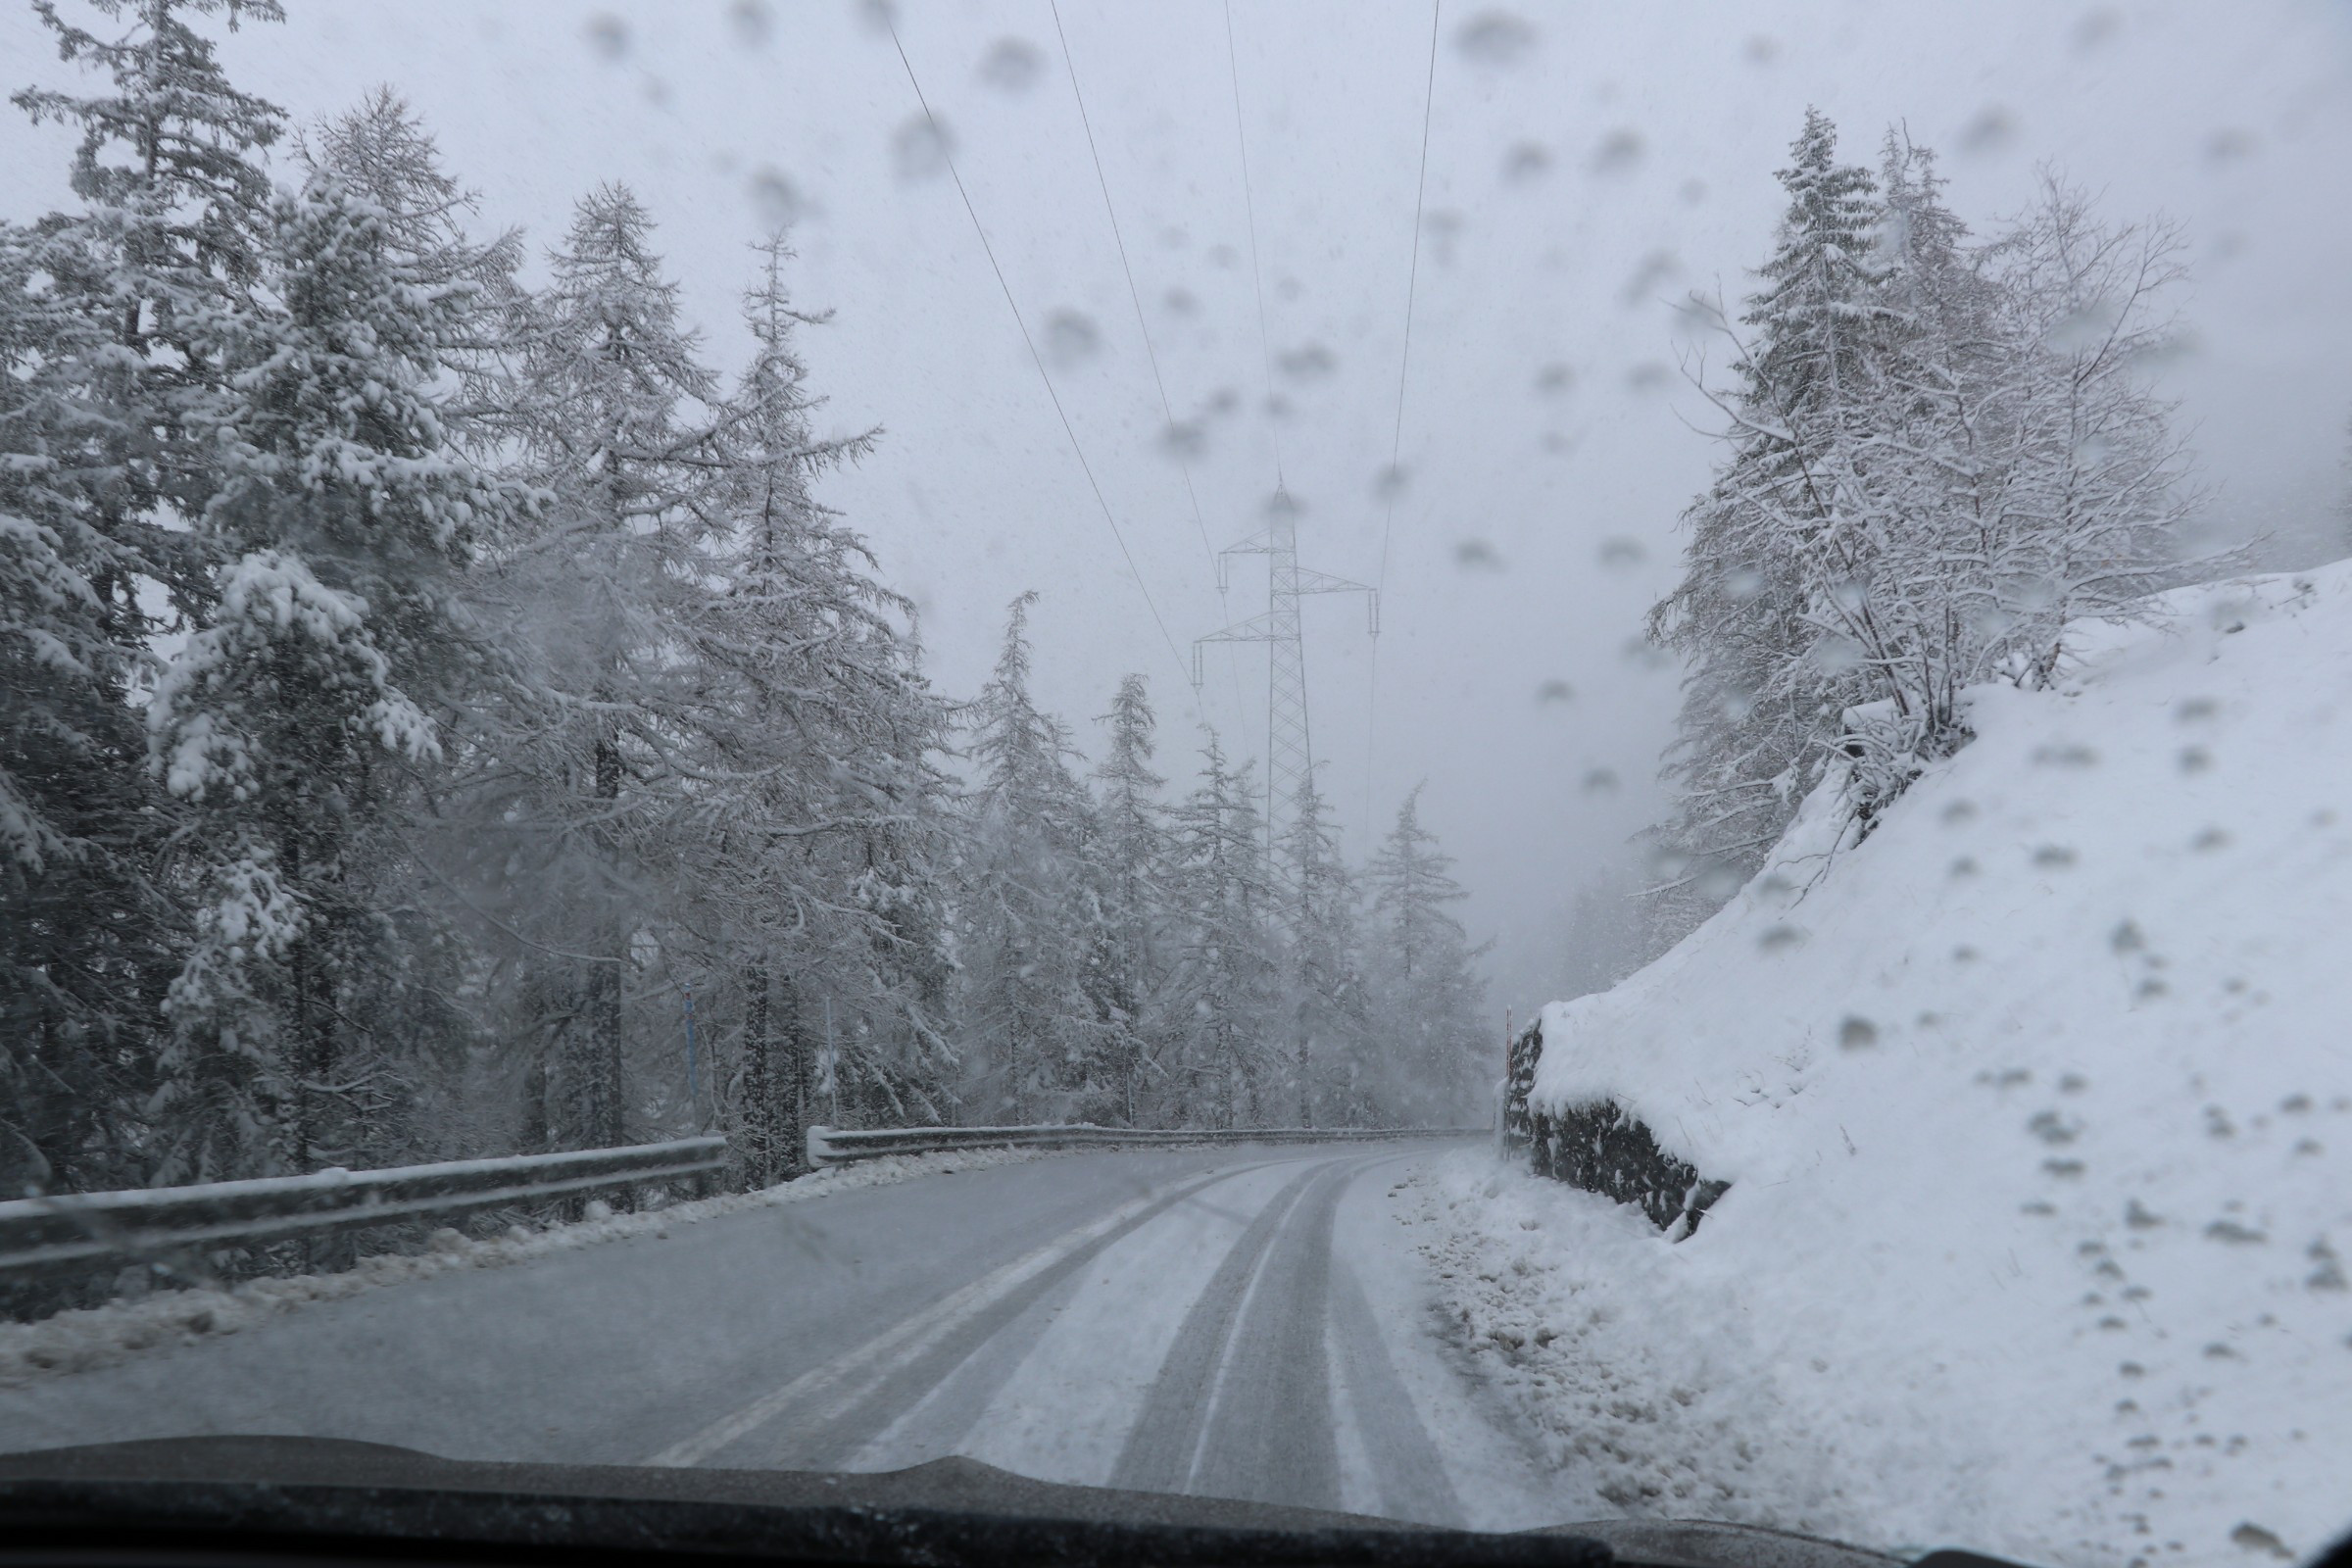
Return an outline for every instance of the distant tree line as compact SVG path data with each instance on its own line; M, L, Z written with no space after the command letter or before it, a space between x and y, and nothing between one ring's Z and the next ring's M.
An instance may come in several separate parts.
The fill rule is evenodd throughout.
M820 435L782 237L758 246L741 307L749 358L724 375L683 318L644 206L616 185L590 192L530 287L519 234L476 235L476 201L445 169L424 126L389 90L305 133L225 78L200 19L277 21L275 0L94 0L94 31L41 0L39 15L94 91L18 93L20 109L77 132L71 210L0 227L0 1179L8 1193L113 1188L629 1142L704 1129L727 1132L744 1185L795 1172L805 1125L1086 1119L1169 1127L1391 1122L1466 1113L1491 1073L1474 951L1448 907L1462 895L1410 798L1367 870L1351 874L1316 800L1268 844L1250 778L1209 737L1190 792L1165 799L1145 682L1129 676L1110 701L1104 761L1082 777L1068 728L1031 703L1026 600L1015 603L996 674L968 705L931 690L907 605L815 486L876 439Z

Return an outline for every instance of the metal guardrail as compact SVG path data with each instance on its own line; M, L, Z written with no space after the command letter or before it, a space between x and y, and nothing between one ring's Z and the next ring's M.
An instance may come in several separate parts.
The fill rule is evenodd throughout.
M714 1172L725 1164L726 1140L712 1137L635 1147L452 1162L359 1172L331 1170L305 1175L133 1191L69 1195L0 1201L0 1281L75 1271L117 1259L150 1258L467 1212Z
M1380 1128L1177 1130L1114 1128L1079 1124L1073 1125L837 1130L815 1125L808 1129L807 1155L812 1166L837 1165L885 1155L939 1152L977 1148L1136 1148L1212 1144L1288 1144L1484 1138L1492 1136L1491 1128Z

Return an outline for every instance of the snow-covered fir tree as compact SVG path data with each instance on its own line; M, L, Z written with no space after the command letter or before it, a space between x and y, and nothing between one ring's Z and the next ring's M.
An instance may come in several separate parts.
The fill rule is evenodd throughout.
M1100 917L1086 866L1092 808L1071 768L1071 740L1060 722L1034 706L1027 614L1037 596L1032 591L1013 600L996 670L969 710L969 753L976 774L968 808L968 841L959 888L963 981L959 992L967 1104L989 1119L1014 1122L1103 1115L1124 1102L1125 1092L1103 1051L1106 1034L1088 994L1087 973Z
M78 206L0 237L6 271L0 339L12 372L0 398L1 510L0 626L11 709L0 728L0 791L9 911L0 939L8 1085L24 1090L0 1142L0 1167L18 1184L104 1185L153 1174L140 1104L153 1089L159 1003L186 930L160 865L172 812L146 773L130 695L145 678L160 606L198 607L212 590L203 541L187 529L218 482L214 457L194 430L226 398L223 347L262 271L270 187L259 159L282 128L277 109L231 86L191 15L275 20L273 0L233 7L220 0L96 0L96 31L43 0L33 8L66 58L102 78L93 92L27 88L13 99L36 122L57 122L79 132L70 178Z
M1362 1124L1377 1112L1361 1079L1372 1027L1368 1018L1355 882L1340 852L1336 832L1326 822L1326 806L1310 772L1298 798L1294 818L1277 847L1287 870L1284 899L1286 995L1284 1018L1297 1116L1301 1126Z
M1162 927L1168 916L1168 825L1160 792L1166 780L1153 769L1156 722L1144 676L1131 673L1123 679L1102 720L1108 730L1108 745L1095 777L1095 830L1089 862L1100 917L1095 949L1090 956L1088 984L1104 1036L1102 1048L1108 1069L1122 1088L1118 1111L1123 1120L1134 1122L1153 1069L1163 1056L1165 1019L1160 1006L1167 960Z
M1373 1095L1385 1113L1401 1121L1442 1121L1475 1116L1485 1109L1481 1096L1497 1071L1498 1038L1492 1039L1484 1021L1484 984L1475 972L1478 953L1449 907L1467 896L1450 874L1453 862L1420 819L1418 786L1402 802L1394 825L1367 868L1365 883L1371 907L1367 943L1377 1054L1369 1066Z
M275 209L270 306L242 313L227 358L234 397L203 430L223 476L201 520L201 533L223 562L200 623L165 670L147 714L156 765L170 792L189 807L180 855L195 869L196 937L166 1003L172 1031L156 1104L173 1150L165 1173L215 1176L396 1158L410 1151L402 1115L414 1075L385 1041L405 952L376 862L398 856L386 835L408 802L407 770L436 765L442 749L430 711L460 696L472 668L454 601L478 521L516 510L521 496L449 452L433 391L464 321L464 294L416 275L390 252L381 211L323 174Z
M129 1108L152 1087L154 1022L181 931L177 910L152 872L171 814L144 767L144 740L128 695L147 667L146 652L111 596L136 573L137 557L111 535L87 479L86 411L66 368L105 338L105 326L40 285L36 235L0 228L0 1192L135 1185L147 1174Z
M1276 893L1249 764L1231 764L1213 732L1203 742L1196 784L1175 810L1170 879L1175 910L1175 962L1167 993L1170 1043L1159 1090L1168 1119L1178 1125L1232 1127L1270 1125L1292 1112L1294 1056L1285 1058L1281 1016L1282 971L1277 953Z
M951 1048L946 1036L947 925L937 885L947 866L947 782L933 755L944 746L948 711L925 685L908 631L912 607L878 583L866 545L811 493L817 475L871 449L873 433L820 438L811 423L819 406L794 343L795 328L817 320L791 308L782 271L790 253L779 236L760 245L759 277L744 301L756 355L739 387L720 410L710 459L720 475L708 506L719 525L704 543L701 572L711 591L680 633L681 651L705 671L690 743L703 821L680 865L716 940L700 946L704 996L734 996L739 1045L726 1082L751 1179L771 1181L797 1167L810 1093L822 1087L826 1115L897 1123L947 1120ZM814 1078L825 1016L834 1024L821 1086Z
M1788 166L1777 174L1788 198L1776 244L1743 318L1755 335L1735 362L1727 454L1708 489L1687 510L1684 578L1650 612L1650 635L1688 662L1678 735L1665 771L1680 799L1664 837L1672 852L1662 893L1700 911L1713 906L1760 860L1822 767L1821 733L1859 693L1842 648L1818 660L1805 539L1830 527L1834 501L1819 485L1821 448L1848 434L1846 390L1863 383L1872 323L1867 261L1876 220L1868 172L1836 162L1836 128L1810 109Z
M536 524L501 549L475 591L484 619L503 627L511 648L486 733L464 778L471 881L492 934L508 943L505 1003L529 1021L508 1032L523 1058L526 1140L554 1147L595 1147L627 1141L638 1102L635 1055L675 1043L683 1025L683 993L658 975L684 892L661 870L683 847L702 789L684 762L703 673L677 641L708 600L707 554L714 529L711 412L720 395L654 248L652 218L630 190L608 184L581 199L564 243L550 257L552 277L523 313L499 420L520 455L520 475L547 494ZM661 1011L631 1010L631 997L657 991Z
M497 383L513 369L501 357L515 345L511 327L526 301L515 275L524 256L520 229L501 229L485 239L475 236L481 199L447 170L434 137L411 105L387 87L379 87L349 112L308 128L298 137L298 153L308 172L332 175L344 188L375 208L386 229L386 245L423 283L436 288L463 325L443 350L447 365L460 380L460 395L443 400L443 421L453 439L471 450L495 447L497 431L482 427L501 399Z

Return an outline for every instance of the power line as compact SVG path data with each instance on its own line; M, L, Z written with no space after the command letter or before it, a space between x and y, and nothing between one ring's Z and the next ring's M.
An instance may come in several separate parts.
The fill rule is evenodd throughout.
M1272 364L1260 262L1238 73L1238 56L1234 39L1231 0L1225 0L1223 8L1236 126L1240 155L1256 309L1261 344L1261 363L1266 393L1268 428L1277 466L1278 491L1284 487L1280 436L1274 405Z
M1402 481L1399 469L1401 426L1409 366L1414 301L1417 288L1418 252L1424 218L1427 162L1434 92L1434 77L1442 0L1433 0L1420 153L1400 365L1389 470L1384 477L1385 503L1381 553L1375 587L1385 589L1396 497ZM1368 668L1365 819L1367 835L1374 831L1372 805L1377 757L1378 722L1377 684L1379 643L1375 632Z
M1051 7L1086 139L1112 230L1166 424L1172 429L1175 423L1172 406L1156 357L1146 315L1097 144L1058 9L1058 0L1052 0ZM1216 554L1207 534L1190 477L1189 462L1180 462L1201 544L1213 572Z
M1171 436L1175 435L1176 421L1120 225L1060 16L1057 0L1051 0L1051 7L1079 115L1130 293L1166 425ZM1213 577L1217 582L1223 619L1231 616L1214 545L1210 541L1190 471L1189 458L1179 449L1177 456L1191 511ZM1239 684L1238 667L1228 659L1229 671L1234 681L1237 717L1247 710Z
M1013 295L955 162L945 134L924 94L899 35L889 7L880 9L908 80L1019 330L1104 519L1181 676L1189 678L1182 654L1177 648L1080 442Z

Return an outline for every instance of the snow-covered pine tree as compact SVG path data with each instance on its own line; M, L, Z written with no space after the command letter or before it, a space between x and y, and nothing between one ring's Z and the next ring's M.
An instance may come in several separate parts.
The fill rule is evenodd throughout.
M1433 1120L1475 1114L1483 1085L1494 1075L1494 1050L1482 1021L1484 985L1475 972L1478 954L1448 907L1467 896L1451 875L1452 860L1418 818L1419 785L1402 801L1394 826L1371 861L1365 879L1371 909L1367 942L1378 1057L1372 1089L1383 1112L1395 1118Z
M1810 623L1824 639L1815 649L1844 654L1853 665L1853 703L1831 718L1827 740L1848 775L1848 807L1864 825L1928 764L1956 749L1967 737L1959 693L1985 675L1996 578L1985 566L2001 533L1998 516L2007 470L1998 395L1998 291L1985 279L1965 226L1944 203L1933 153L1889 130L1882 155L1880 218L1871 252L1870 338L1844 395L1845 416L1835 442L1823 444L1815 466L1838 521L1808 539Z
M1090 959L1089 987L1104 1030L1107 1066L1121 1087L1119 1110L1124 1121L1134 1122L1151 1073L1161 1056L1156 1002L1165 979L1166 956L1161 926L1167 916L1168 828L1160 792L1166 780L1152 768L1156 723L1143 675L1124 676L1102 722L1109 728L1109 746L1096 773L1094 852L1088 859L1102 915L1096 948Z
M629 993L675 936L675 883L665 872L703 786L682 766L703 672L678 642L705 603L714 468L710 413L719 394L653 247L652 218L627 188L607 184L580 200L564 244L551 255L551 280L522 314L496 425L520 455L519 476L546 493L534 525L504 544L474 585L481 617L505 632L504 679L461 778L462 843L473 858L466 875L486 938L498 944L506 1037L522 1049L525 1140L568 1148L615 1145L631 1136L634 1049L679 1043L683 998L669 989L661 1015L630 1024Z
M1289 1071L1300 1126L1363 1124L1373 1109L1358 1085L1369 1035L1355 885L1325 816L1325 804L1310 773L1298 798L1296 815L1277 848L1286 862L1289 880L1283 890L1287 992L1284 1021L1288 1034Z
M961 1014L968 1102L991 1119L1018 1122L1103 1114L1122 1099L1124 1087L1105 1073L1101 1047L1103 1035L1086 989L1086 969L1100 917L1085 871L1091 804L1068 766L1073 748L1060 722L1036 708L1029 691L1031 664L1026 616L1037 597L1032 590L1011 601L1003 648L991 678L969 709L970 754L976 768L961 887Z
M156 769L188 810L178 849L197 889L196 937L166 1001L172 1033L154 1108L171 1148L166 1177L213 1178L318 1164L395 1161L416 1149L404 1115L417 1076L392 1027L409 958L385 875L416 770L438 762L441 745L429 710L461 702L471 667L455 593L479 522L519 509L522 496L450 453L439 417L435 386L465 326L466 291L418 276L393 253L380 211L325 173L276 204L270 309L243 313L228 351L233 400L198 426L223 472L199 529L222 564L206 613L165 669L147 715Z
M1735 358L1733 389L1725 398L1727 456L1707 490L1687 509L1684 578L1649 613L1650 636L1687 662L1683 700L1665 774L1678 795L1674 815L1660 832L1665 872L1654 895L1677 906L1669 927L1692 926L1753 871L1826 763L1822 735L1859 696L1858 650L1825 642L1817 622L1820 550L1839 519L1827 477L1843 469L1846 443L1856 432L1855 395L1871 383L1866 363L1877 323L1868 260L1878 220L1870 172L1836 161L1836 127L1810 109L1788 166L1777 176L1788 198L1776 241L1742 319L1754 333Z
M282 21L277 0L88 0L99 14L124 30L108 37L66 21L55 0L34 0L64 58L106 74L109 89L94 95L25 88L12 100L37 123L54 120L80 130L70 181L82 209L42 222L35 264L60 303L108 328L87 353L60 369L74 395L104 419L83 459L96 520L128 568L98 583L111 615L138 633L150 623L138 590L142 578L163 586L184 607L207 593L209 564L184 526L206 507L217 479L209 453L189 432L224 399L224 344L264 270L272 192L260 158L283 131L283 112L228 82L209 38L190 24L190 15Z
M333 175L345 189L375 208L385 227L387 249L421 282L442 291L450 311L462 311L463 328L444 348L445 361L464 390L443 403L443 423L458 444L470 449L494 445L498 430L483 427L496 407L513 400L502 396L498 382L513 370L504 356L514 346L515 318L528 301L514 278L524 253L520 229L509 228L484 241L468 227L479 214L479 194L461 183L444 166L435 140L419 116L388 87L378 87L349 112L310 127L298 137L297 152L309 172Z
M1218 1128L1264 1126L1293 1107L1287 1088L1294 1062L1282 1054L1281 966L1276 950L1276 899L1249 765L1231 766L1213 731L1205 739L1196 785L1175 811L1171 883L1176 910L1177 961L1167 992L1169 1065L1160 1090L1170 1124Z
M151 1087L153 1020L178 935L177 913L149 876L171 803L147 779L140 724L128 694L144 668L144 651L107 602L105 584L128 578L136 562L106 533L79 466L87 458L80 402L60 372L104 340L104 327L40 284L36 234L0 227L0 1193L137 1186L147 1175L134 1111Z
M950 1063L944 1013L946 925L938 892L948 785L934 759L944 742L947 710L926 688L910 634L911 606L877 582L867 546L811 493L817 475L869 450L874 433L823 439L812 430L817 399L793 340L796 327L823 320L792 309L782 274L789 254L780 235L761 244L760 274L744 303L757 353L740 386L719 412L711 456L720 475L708 506L719 524L705 543L705 573L712 590L679 636L706 674L691 742L708 826L687 845L681 867L718 939L701 956L718 970L705 994L740 993L741 1029L730 1110L746 1141L746 1179L771 1181L798 1167L813 1045L829 1007L835 1023L829 1096L848 1119L873 1116L899 1122L944 1119Z
M274 1L92 0L111 36L72 23L48 0L35 10L64 55L105 77L97 93L28 88L13 98L36 122L57 122L79 130L70 180L80 206L0 237L0 350L9 369L0 407L0 794L7 919L0 923L0 1009L8 1034L0 1094L16 1109L0 1138L0 1168L11 1186L129 1186L152 1175L141 1105L153 1083L156 1012L185 928L151 872L173 812L148 777L131 694L146 678L159 603L198 605L209 590L206 558L185 520L202 510L216 481L213 460L190 426L224 396L220 345L260 273L270 189L258 157L279 134L278 111L230 85L190 14L275 19Z

